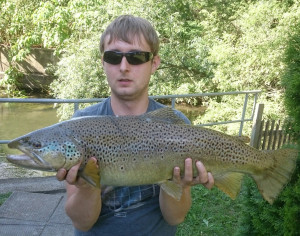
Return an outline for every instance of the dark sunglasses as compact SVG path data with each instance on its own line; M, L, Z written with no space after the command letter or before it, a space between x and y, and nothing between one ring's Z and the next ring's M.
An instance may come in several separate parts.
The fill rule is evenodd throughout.
M117 65L121 63L123 57L125 56L128 63L132 65L139 65L145 63L149 61L153 58L153 54L151 52L137 51L129 52L125 53L113 51L105 51L104 53L103 60L108 63L110 64Z

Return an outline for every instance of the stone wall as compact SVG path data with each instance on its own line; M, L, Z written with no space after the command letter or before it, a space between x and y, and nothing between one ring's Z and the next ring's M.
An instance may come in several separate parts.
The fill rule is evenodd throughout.
M53 55L54 50L48 49L43 49L33 48L30 53L25 60L17 64L18 69L25 75L18 80L19 84L20 84L19 88L23 90L29 91L41 91L39 92L47 91L50 83L53 81L54 77L48 74L47 73L46 69L48 65L56 65L59 59ZM3 76L5 71L9 66L8 57L8 50L5 48L0 46L0 80Z

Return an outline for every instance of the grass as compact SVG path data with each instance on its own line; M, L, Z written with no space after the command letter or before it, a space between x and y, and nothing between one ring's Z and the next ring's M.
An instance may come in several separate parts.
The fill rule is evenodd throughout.
M187 216L185 221L179 226L177 231L176 236L194 236L231 235L235 235L241 217L241 201L239 197L233 201L226 195L222 192L216 188L211 189L213 190L208 190L201 186L195 186L192 190L192 195L193 203L192 207Z
M12 193L10 191L9 193L1 194L0 195L0 206L7 200Z

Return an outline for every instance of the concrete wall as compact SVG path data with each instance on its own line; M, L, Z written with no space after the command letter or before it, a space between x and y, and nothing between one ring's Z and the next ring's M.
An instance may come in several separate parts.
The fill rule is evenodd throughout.
M56 65L59 59L53 55L54 50L48 49L41 49L33 48L30 53L25 60L17 64L18 69L25 75L17 81L20 83L20 89L28 91L44 91L48 90L49 84L53 81L54 77L46 73L46 68L49 64ZM5 48L0 46L0 80L3 76L5 71L9 66L8 55L8 50Z

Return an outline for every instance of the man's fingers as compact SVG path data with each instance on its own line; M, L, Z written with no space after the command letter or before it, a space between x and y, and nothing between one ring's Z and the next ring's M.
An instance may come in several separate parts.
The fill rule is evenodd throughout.
M197 161L196 164L198 171L198 173L199 183L204 184L208 183L209 180L207 171L205 167L201 161Z
M60 181L61 181L65 180L67 172L67 170L62 168L63 169L59 169L56 174L56 178Z
M204 184L203 184L207 189L211 189L214 185L214 180L213 176L209 171L208 173L208 182Z
M68 172L68 173L66 177L66 181L70 184L75 184L77 180L77 175L81 162L71 168Z
M180 169L179 167L175 167L173 171L173 181L177 183L180 183L181 182Z
M191 158L187 158L185 161L185 171L184 176L185 182L190 183L194 182L193 181L193 162Z

